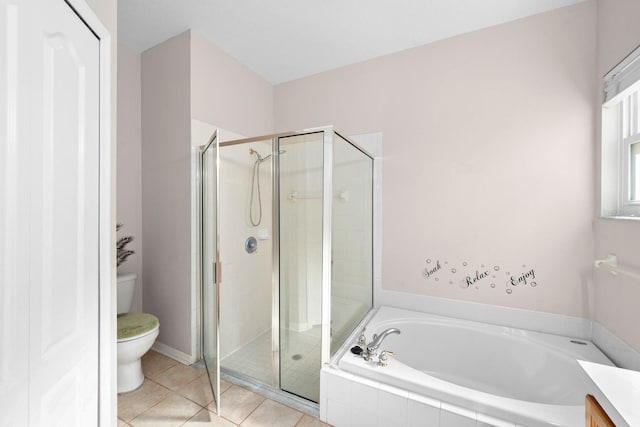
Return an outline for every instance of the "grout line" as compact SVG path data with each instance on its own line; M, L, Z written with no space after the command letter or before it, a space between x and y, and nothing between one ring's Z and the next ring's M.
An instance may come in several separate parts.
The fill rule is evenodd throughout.
M263 397L263 401L242 420L238 426L241 426L243 422L247 420L253 413L265 403L268 399L263 396L260 397ZM243 388L242 386L241 388Z
M145 380L150 382L169 393L162 399L140 413L135 415L130 421L119 418L129 426L132 426L131 422L157 406L174 394L191 402L199 408L196 413L185 421L182 425L186 424L204 409L213 416L221 418L231 423L235 426L239 426L244 422L257 410L268 401L281 405L298 413L300 417L296 424L297 427L307 415L317 419L319 417L307 413L291 406L283 402L265 396L261 393L256 393L251 388L229 381L230 385L220 395L220 399L229 390L233 387L237 387L256 394L263 398L260 404L244 417L239 424L208 409L206 405L204 406L179 392L157 382L156 380L145 375ZM188 388L188 386L199 380L206 372L195 378L190 382L178 388ZM180 363L176 362L164 370L157 373L158 376ZM211 404L210 401L207 405Z

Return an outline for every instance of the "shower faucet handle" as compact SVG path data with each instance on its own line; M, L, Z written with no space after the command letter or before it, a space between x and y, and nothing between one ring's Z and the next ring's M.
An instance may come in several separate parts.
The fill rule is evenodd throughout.
M378 365L382 367L386 367L388 365L387 360L388 362L388 356L395 356L395 352L387 350L384 350L380 353L379 358Z

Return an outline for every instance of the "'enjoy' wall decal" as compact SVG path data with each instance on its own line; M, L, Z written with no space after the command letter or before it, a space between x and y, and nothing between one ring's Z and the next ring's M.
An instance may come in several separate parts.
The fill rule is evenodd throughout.
M472 288L479 289L487 286L493 289L497 288L504 288L507 294L512 294L514 290L519 287L529 287L533 288L537 286L536 275L535 269L522 264L521 268L515 269L516 273L511 274L511 271L505 271L503 275L501 266L497 265L487 266L483 264L472 266L466 261L450 264L448 260L432 259L426 259L426 263L422 270L422 275L425 280L436 282L446 282L450 285L458 284L462 289Z

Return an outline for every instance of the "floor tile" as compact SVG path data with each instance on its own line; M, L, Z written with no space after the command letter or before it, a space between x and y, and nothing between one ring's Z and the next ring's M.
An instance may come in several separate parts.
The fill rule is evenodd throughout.
M244 427L294 427L302 417L302 413L279 403L270 400L266 400L253 412L249 416L241 425Z
M208 376L206 374L200 376L193 381L177 389L176 392L202 406L206 406L213 401L213 395Z
M153 378L173 366L180 363L153 350L151 350L142 357L142 367L144 375L149 378Z
M134 427L167 427L180 426L202 409L200 406L176 393L171 393L169 396L147 411L130 421L130 424Z
M329 424L324 423L317 418L310 416L305 414L301 419L296 426L297 427L322 427L329 426Z
M189 426L231 427L241 424L244 426L311 427L325 427L329 425L286 406L267 399L257 394L224 380L220 380L222 399L221 418L215 414L215 404L210 388L208 377L204 369L186 366L152 350L142 359L146 378L142 386L135 391L118 395L118 427L127 427L150 426L159 427L184 425ZM206 405L208 410L201 407Z
M257 394L238 386L232 385L221 396L221 416L237 424L239 424L265 400L265 398ZM215 411L215 402L213 402L207 406L209 410Z
M175 391L193 381L197 378L205 374L204 370L185 365L178 363L154 377L154 381L170 389Z
M143 385L138 389L131 392L118 395L118 417L127 422L134 418L158 403L169 395L171 391L149 379L145 379Z
M221 417L218 417L215 413L211 412L206 409L202 409L202 410L184 424L184 426L193 427L197 426L218 427L235 427L235 424Z
M229 382L222 379L220 381L220 393L224 393L226 390L232 386L232 383Z

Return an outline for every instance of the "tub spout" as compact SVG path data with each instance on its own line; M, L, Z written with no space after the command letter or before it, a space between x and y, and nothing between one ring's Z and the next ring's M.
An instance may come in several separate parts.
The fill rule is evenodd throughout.
M368 354L372 355L375 354L385 338L391 334L399 334L402 332L396 328L390 328L385 330L379 334L374 334L373 341L368 344L366 349Z

